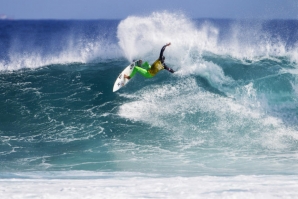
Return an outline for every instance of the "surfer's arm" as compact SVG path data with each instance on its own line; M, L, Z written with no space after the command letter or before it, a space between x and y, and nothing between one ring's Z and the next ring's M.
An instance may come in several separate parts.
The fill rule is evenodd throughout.
M176 72L172 69L168 67L164 64L163 67L164 65L164 69L172 73Z
M161 50L159 58L159 60L162 60L163 53L166 47L170 45L171 45L171 43L167 43L169 44L164 45Z

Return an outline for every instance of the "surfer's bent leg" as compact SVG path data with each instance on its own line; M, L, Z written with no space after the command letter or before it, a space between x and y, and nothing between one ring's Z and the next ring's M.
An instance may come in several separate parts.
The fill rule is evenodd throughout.
M135 66L130 76L130 78L134 77L136 73L137 72L138 72L142 75L147 78L151 78L152 76L147 70L137 66Z

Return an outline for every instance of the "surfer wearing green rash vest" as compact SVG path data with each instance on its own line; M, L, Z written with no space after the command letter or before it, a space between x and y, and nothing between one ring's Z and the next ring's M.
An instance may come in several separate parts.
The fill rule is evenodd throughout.
M155 76L158 72L164 69L170 71L168 72L174 73L175 71L167 66L164 62L165 58L163 55L163 53L166 47L171 45L171 43L168 43L162 47L159 58L150 66L147 61L143 64L142 65L142 60L139 60L137 66L135 66L130 76L126 75L124 75L125 78L130 79L138 72L147 78L151 78Z

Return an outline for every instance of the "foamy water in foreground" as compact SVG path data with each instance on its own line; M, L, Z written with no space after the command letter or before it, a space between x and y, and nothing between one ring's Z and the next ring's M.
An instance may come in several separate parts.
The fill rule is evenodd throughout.
M239 176L219 177L211 176L189 177L170 177L166 178L154 177L148 177L137 174L114 174L111 176L105 174L97 179L0 179L0 198L41 198L45 199L58 198L107 198L111 199L128 198L209 198L237 198L246 199L260 198L264 199L269 198L298 198L298 176Z

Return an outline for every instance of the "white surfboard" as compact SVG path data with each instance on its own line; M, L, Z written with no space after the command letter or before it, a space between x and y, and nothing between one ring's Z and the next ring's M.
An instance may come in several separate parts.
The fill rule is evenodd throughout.
M113 87L113 92L117 91L118 90L127 84L130 80L126 78L124 78L124 74L129 75L131 74L135 66L137 61L136 61L132 63L125 68L120 74L116 80Z

